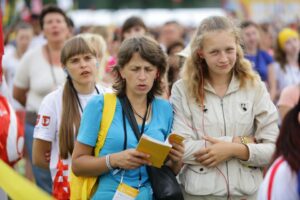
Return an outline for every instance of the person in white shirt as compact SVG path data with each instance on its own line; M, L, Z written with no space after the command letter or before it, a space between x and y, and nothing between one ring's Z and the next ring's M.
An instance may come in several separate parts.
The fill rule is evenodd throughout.
M273 159L273 164L269 169L260 187L258 195L258 200L282 200L280 199L296 200L300 199L300 159L299 155L300 149L300 99L297 105L291 110L287 113L282 123L280 133L276 143L276 150Z
M53 195L58 199L69 199L70 195L68 176L71 162L71 156L73 149L75 140L81 119L81 115L89 99L95 95L106 92L106 88L96 85L96 79L98 62L97 57L103 57L103 50L99 56L91 40L81 35L79 35L67 41L62 50L61 57L61 61L67 74L67 80L63 88L59 88L46 96L43 100L39 110L36 126L34 131L33 154L33 163L38 166L44 168L50 168L53 184Z

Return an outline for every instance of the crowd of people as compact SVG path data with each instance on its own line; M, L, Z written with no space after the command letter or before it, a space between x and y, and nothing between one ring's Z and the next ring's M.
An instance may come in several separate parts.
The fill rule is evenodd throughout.
M169 167L178 180L184 199L190 200L197 199L300 199L300 135L300 39L298 30L288 25L275 32L270 33L271 28L248 21L237 22L222 16L212 16L203 20L196 29L187 31L182 25L175 21L166 22L158 29L148 27L141 18L134 16L127 19L121 27L85 27L80 30L75 28L71 20L62 9L52 4L44 7L39 17L39 24L20 23L15 30L15 39L6 43L2 66L4 74L1 86L7 85L7 90L1 89L1 95L6 97L16 114L15 121L19 134L24 135L25 143L24 153L18 154L18 158L10 162L2 150L0 157L13 167L21 157L25 162L25 177L34 182L42 189L58 199L72 199L71 175L97 177L100 183L92 195L92 199L118 199L119 187L123 184L138 191L134 199L154 199L152 187L147 169L151 164L148 159L149 155L135 149L139 141L134 125L137 125L139 134L144 134L163 142L174 132L184 137L184 142L173 144L164 165ZM103 127L102 121L109 113L105 112L106 94L112 94L116 102L110 127ZM0 149L7 149L3 134L8 127L1 126ZM100 140L104 141L96 157L94 150ZM0 109L8 109L7 102L3 103L1 99ZM8 119L0 116L0 124L8 123ZM7 195L0 189L0 199ZM105 132L105 138L98 137ZM130 118L126 112L132 113Z

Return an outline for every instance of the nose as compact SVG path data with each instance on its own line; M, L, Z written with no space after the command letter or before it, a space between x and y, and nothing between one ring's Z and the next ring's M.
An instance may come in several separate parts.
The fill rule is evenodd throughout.
M226 52L222 51L220 54L220 56L219 61L223 63L226 63L228 60Z
M138 77L140 80L144 80L146 77L146 73L144 69L141 69Z
M80 59L80 66L81 68L85 68L87 66L87 62L83 59Z

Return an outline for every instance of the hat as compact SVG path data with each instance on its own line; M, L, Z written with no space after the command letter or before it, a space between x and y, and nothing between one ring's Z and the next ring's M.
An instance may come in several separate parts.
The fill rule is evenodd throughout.
M294 38L298 38L299 40L299 36L298 32L290 28L284 28L283 30L279 32L278 36L278 40L280 48L283 49L285 44L289 39Z
M191 53L191 51L190 42L183 50L177 53L176 54L176 55L181 56L185 58L187 58Z

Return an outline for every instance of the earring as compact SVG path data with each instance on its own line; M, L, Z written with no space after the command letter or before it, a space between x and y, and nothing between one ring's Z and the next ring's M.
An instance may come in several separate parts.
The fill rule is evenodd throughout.
M99 66L99 62L97 60L96 65L97 69Z

